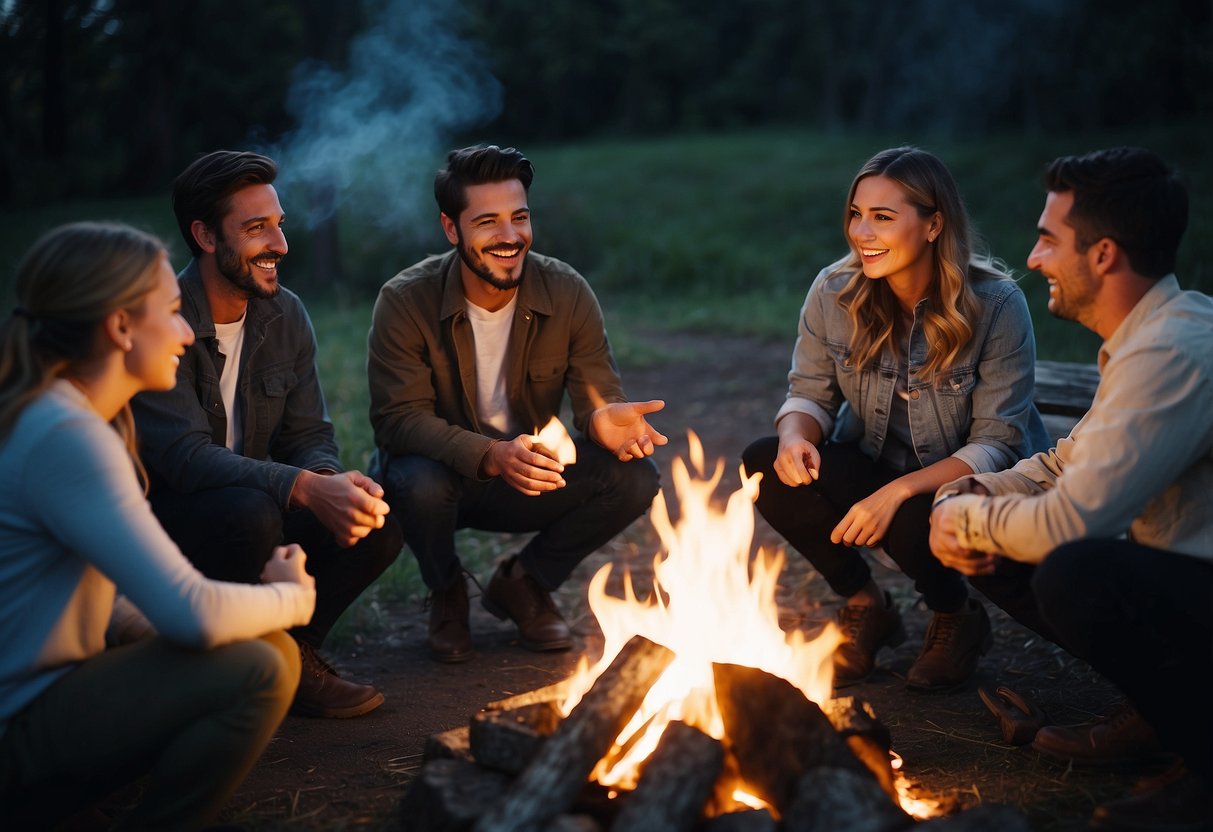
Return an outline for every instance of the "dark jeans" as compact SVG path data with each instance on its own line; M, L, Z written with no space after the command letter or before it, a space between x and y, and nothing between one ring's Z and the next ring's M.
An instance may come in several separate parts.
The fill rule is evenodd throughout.
M869 458L853 443L825 443L818 448L821 455L820 478L808 486L790 487L781 482L773 468L778 449L778 437L757 439L741 455L748 474L763 473L756 507L765 519L789 544L809 560L836 593L846 599L854 595L872 579L869 566L854 548L830 542L830 533L853 505L901 475ZM930 610L948 613L958 611L969 595L962 575L939 564L929 549L929 519L933 494L919 494L902 503L880 545L911 579Z
M417 559L423 579L429 588L439 590L452 586L462 568L455 550L455 532L462 528L504 532L538 532L518 554L524 569L549 592L559 586L585 557L608 542L647 510L659 488L659 473L651 459L622 462L589 439L576 439L577 462L564 470L565 487L535 496L524 495L498 478L479 480L464 478L445 465L420 455L392 456L376 474L385 489L387 501L403 527L405 540Z
M383 528L374 531L350 549L339 546L331 532L308 510L283 512L274 499L261 490L239 487L219 488L184 494L163 487L153 490L150 500L158 519L189 560L208 578L258 584L261 572L274 547L297 542L307 554L306 569L316 580L317 597L314 615L307 625L289 631L297 640L318 648L344 610L395 560L403 544L399 525L390 514Z
M1142 546L1127 540L1092 539L1059 546L1035 570L1032 584L1043 620L1057 633L1057 642L1115 683L1156 731L1164 747L1182 756L1189 768L1212 783L1213 714L1209 711L1213 692L1213 561Z
M10 721L0 740L0 823L12 830L57 828L55 823L103 798L113 790L148 774L140 804L118 825L123 829L172 830L200 828L217 815L264 750L292 702L300 677L300 654L295 642L279 630L254 639L207 650L184 649L156 637L105 651L77 664Z

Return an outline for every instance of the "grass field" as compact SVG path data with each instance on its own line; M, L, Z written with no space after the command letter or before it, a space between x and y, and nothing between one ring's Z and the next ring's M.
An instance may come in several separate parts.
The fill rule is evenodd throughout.
M801 130L776 130L524 148L538 169L530 194L537 250L569 261L587 276L599 292L616 349L630 362L658 359L640 352L632 332L679 329L786 339L790 351L798 310L813 274L842 253L841 205L854 171L878 149L909 142L936 152L953 171L976 225L994 253L1018 271L1033 314L1041 358L1093 361L1098 342L1075 325L1047 315L1045 283L1023 265L1043 202L1040 170L1054 156L1118 144L1137 144L1157 150L1187 177L1193 197L1191 224L1181 252L1180 277L1185 287L1213 289L1213 167L1197 125L1172 125L1147 132L1049 137L1012 136L971 141L912 136L825 135ZM444 249L430 195L432 172L443 156L436 152L428 169L401 173L401 221L388 231L364 218L382 208L349 202L339 215L343 281L337 286L312 276L311 247L300 209L286 201L292 250L283 271L313 312L321 349L321 374L347 466L364 469L371 450L365 371L365 337L375 292L382 282L426 253ZM155 232L171 242L175 266L186 263L169 206L167 182L164 197L76 203L21 210L0 210L0 276L5 304L12 304L8 286L20 254L43 230L73 219L120 219ZM381 582L397 597L420 591L410 557ZM466 546L492 557L491 544ZM354 613L373 614L374 597Z

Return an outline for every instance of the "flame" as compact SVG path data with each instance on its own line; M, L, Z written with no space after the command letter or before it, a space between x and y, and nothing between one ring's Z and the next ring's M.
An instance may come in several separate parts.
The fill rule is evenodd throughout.
M584 655L561 710L567 715L632 636L640 634L673 650L676 658L652 688L638 712L592 775L601 785L628 789L636 787L639 764L653 751L667 722L677 718L720 740L725 734L712 680L713 662L751 666L782 677L818 703L831 695L833 671L831 657L842 637L832 623L812 642L799 631L785 633L778 624L777 580L784 563L782 554L770 555L760 548L751 562L750 551L754 528L754 503L762 475L747 477L741 469L742 487L730 496L723 513L712 506L711 495L723 476L723 460L709 479L703 475L703 450L695 433L689 433L690 456L699 478L693 480L681 458L673 461L673 479L682 514L676 525L671 522L663 493L659 493L650 512L666 554L655 557L653 591L645 600L637 598L629 574L623 576L623 598L608 595L605 590L612 566L606 565L594 576L589 587L589 604L604 634L603 655L592 667Z
M551 451L561 465L570 465L576 463L576 448L574 443L561 421L554 415L545 426L533 435L534 442Z

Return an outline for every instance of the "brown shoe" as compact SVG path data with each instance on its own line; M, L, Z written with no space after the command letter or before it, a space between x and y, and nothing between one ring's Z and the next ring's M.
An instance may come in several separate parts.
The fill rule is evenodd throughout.
M302 664L301 680L291 710L294 714L306 716L328 718L349 718L363 715L379 707L384 701L384 695L371 685L362 685L344 680L317 654L312 646L299 642Z
M469 624L469 605L465 575L461 571L456 581L448 589L432 591L427 601L430 607L430 612L427 641L432 658L442 663L457 663L466 661L472 656L472 645Z
M903 643L906 637L903 622L889 594L884 592L885 605L847 605L840 608L837 614L837 623L845 639L838 647L833 655L834 673L834 687L839 688L858 683L867 678L874 668L876 654L880 648L887 646L894 647Z
M1162 775L1139 783L1131 796L1103 804L1096 808L1090 820L1090 828L1107 832L1208 832L1213 829L1213 787L1178 764Z
M974 674L979 657L987 652L992 645L991 623L983 605L971 597L959 613L935 613L929 625L921 652L907 673L906 684L909 689L931 692L947 691L955 688L969 680Z
M1032 743L1034 749L1045 755L1071 764L1099 767L1129 766L1157 760L1164 756L1153 728L1126 702L1110 715L1090 723L1072 726L1045 726L1038 731Z
M499 619L511 618L517 626L523 647L535 651L556 651L568 649L572 644L569 627L560 614L550 596L528 573L518 577L509 577L508 573L516 558L511 558L499 565L482 595L481 603L486 610Z

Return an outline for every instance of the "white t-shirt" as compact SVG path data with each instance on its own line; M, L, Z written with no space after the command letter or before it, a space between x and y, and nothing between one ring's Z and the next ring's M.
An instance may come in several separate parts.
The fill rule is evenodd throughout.
M515 430L509 409L504 368L517 300L517 292L502 309L491 312L469 301L465 305L473 331L476 355L477 396L476 407L477 415L481 425L503 437L511 435Z
M239 454L242 450L242 420L240 411L236 406L237 384L245 331L244 325L247 315L243 315L238 321L230 323L216 323L215 327L219 350L225 357L224 366L220 379L220 391L227 418L227 429L225 443L228 449Z

